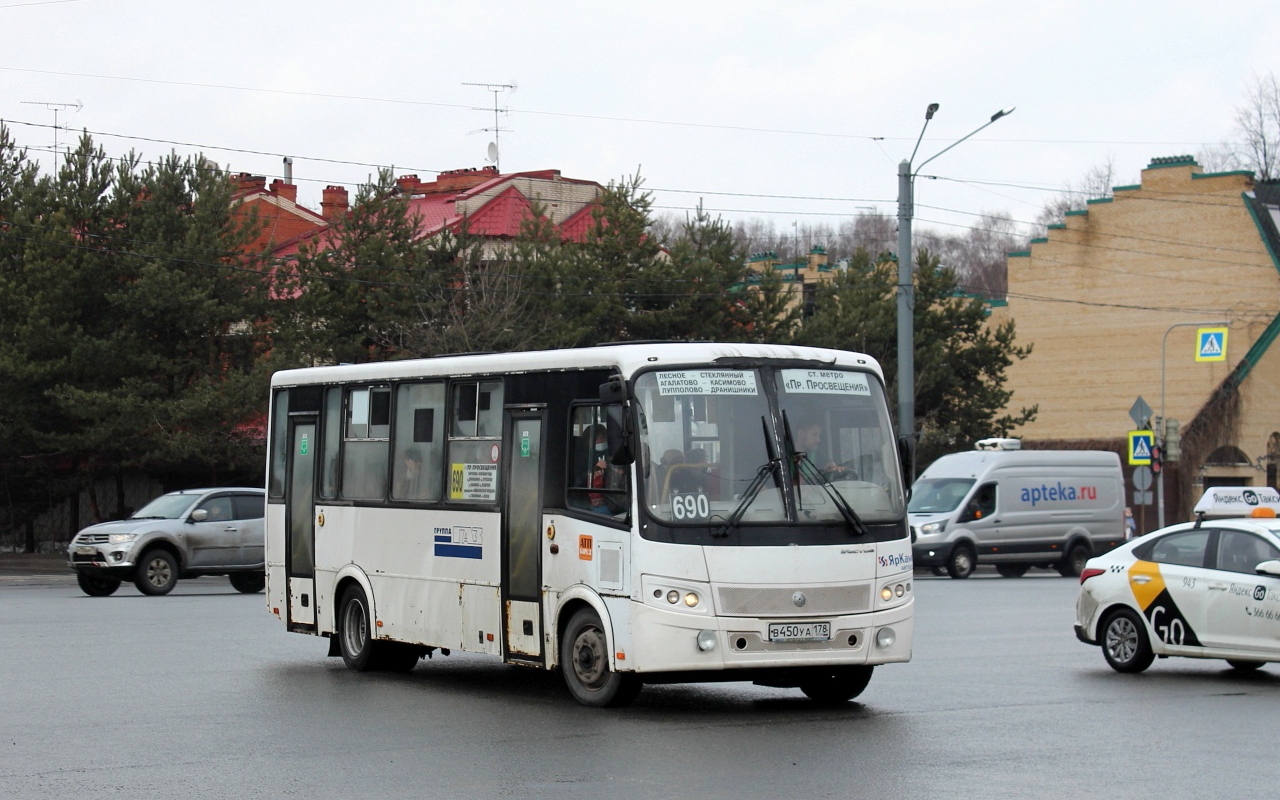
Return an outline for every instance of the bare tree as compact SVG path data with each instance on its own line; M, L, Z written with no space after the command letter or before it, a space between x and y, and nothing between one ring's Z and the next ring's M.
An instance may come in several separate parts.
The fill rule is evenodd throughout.
M1067 183L1061 193L1046 203L1036 217L1036 236L1043 236L1048 225L1061 221L1067 211L1085 209L1088 200L1111 197L1116 178L1115 156L1108 156L1105 162L1091 167L1079 181Z
M1269 180L1280 178L1280 86L1274 73L1269 73L1265 76L1255 76L1243 105L1235 111L1235 132L1238 137L1235 150L1236 158L1243 167L1254 171L1261 180Z

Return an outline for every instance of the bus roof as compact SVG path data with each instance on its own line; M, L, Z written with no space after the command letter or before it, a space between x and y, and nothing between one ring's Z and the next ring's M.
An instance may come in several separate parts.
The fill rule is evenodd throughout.
M791 346L736 343L626 343L584 348L449 356L286 370L274 373L272 387L333 383L404 379L434 376L452 376L582 369L617 369L628 378L641 368L659 365L680 366L711 363L719 359L779 359L814 362L818 364L866 369L883 379L882 370L875 359L867 355L831 349Z

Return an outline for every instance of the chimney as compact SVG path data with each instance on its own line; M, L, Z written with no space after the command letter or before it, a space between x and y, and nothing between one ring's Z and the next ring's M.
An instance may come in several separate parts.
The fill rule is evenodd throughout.
M349 207L348 192L346 187L330 185L325 188L322 193L321 212L322 217L330 222L335 222L345 214Z
M266 180L265 176L255 176L242 172L233 177L237 185L236 194L247 194L259 191L265 191L266 187Z
M272 183L270 187L271 193L296 204L297 198L297 187L293 184L276 178Z

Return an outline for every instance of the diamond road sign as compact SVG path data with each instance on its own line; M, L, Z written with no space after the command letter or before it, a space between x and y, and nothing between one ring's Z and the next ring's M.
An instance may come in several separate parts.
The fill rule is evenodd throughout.
M1151 408L1143 398L1139 396L1129 411L1129 415L1134 422L1135 427L1144 427L1154 411Z

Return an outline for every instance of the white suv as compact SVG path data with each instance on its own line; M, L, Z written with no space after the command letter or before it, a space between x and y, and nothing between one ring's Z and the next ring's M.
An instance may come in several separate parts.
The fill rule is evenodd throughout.
M106 596L115 592L123 581L131 579L142 593L149 595L169 594L179 578L226 574L235 590L251 594L264 588L264 490L256 488L221 488L177 491L156 498L128 519L101 523L81 530L68 547L68 564L76 573L80 588L90 596Z

